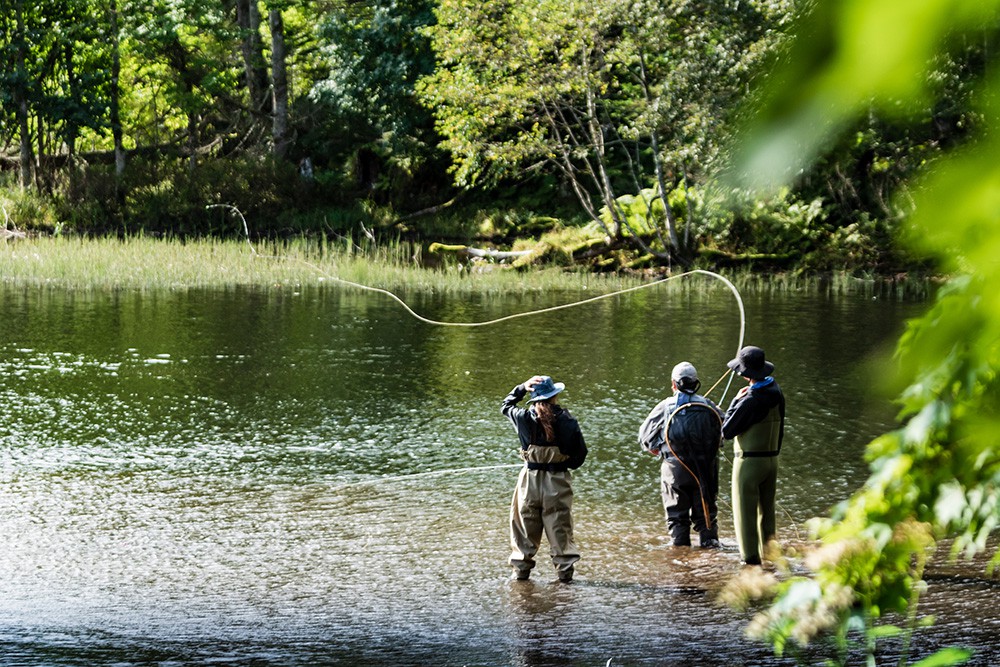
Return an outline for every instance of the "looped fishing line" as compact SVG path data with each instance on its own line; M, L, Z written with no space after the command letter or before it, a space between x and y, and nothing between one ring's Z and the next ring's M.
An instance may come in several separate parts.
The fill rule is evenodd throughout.
M736 299L740 316L740 331L736 352L743 348L746 326L746 315L743 300L736 286L728 279L717 273L700 269L695 269L638 286L624 289L575 302L514 314L478 322L447 322L434 320L423 316L416 312L404 301L391 291L343 279L306 260L273 255L269 256L261 255L251 241L248 224L241 211L235 206L228 204L212 204L205 208L229 208L240 217L248 246L252 255L260 259L283 260L294 259L330 280L359 289L386 295L398 303L405 311L418 320L433 326L460 327L469 328L487 326L519 318L542 314L584 305L608 298L655 287L663 283L698 274L709 276L723 282ZM522 464L503 464L499 465L443 470L380 478L345 484L335 488L340 489L387 481L395 481L417 477L427 477L451 473L510 468L520 468ZM722 404L731 386L735 373L727 371L702 395L707 396L728 376L729 381L717 403ZM794 518L778 504L795 525ZM728 459L723 452L722 456L728 463Z
M518 313L478 322L449 322L434 320L423 316L416 312L398 296L389 290L362 284L341 278L306 260L273 255L269 256L260 254L251 241L248 224L241 211L235 206L228 204L213 204L205 208L228 208L235 212L241 219L246 239L252 255L258 258L285 261L292 259L308 267L332 281L359 289L385 295L397 302L406 312L421 322L435 326L472 328L492 325L520 318L538 315L579 306L637 291L652 288L667 282L698 274L709 276L723 282L735 297L739 309L740 319L739 339L736 349L737 353L743 347L746 325L745 307L741 295L733 283L722 275L707 270L695 269L641 285L623 289L574 302ZM727 376L730 380L718 402L722 403L730 387L735 374L728 371L703 395L709 395ZM425 474L445 473L450 471L433 471ZM490 466L486 468L499 468L512 466ZM475 470L480 468L468 468L461 471ZM379 478L384 481L397 478Z
M206 208L228 208L236 212L240 217L249 247L253 256L264 259L283 260L293 259L312 269L332 281L360 289L385 295L397 302L406 312L421 322L436 326L473 328L492 325L520 318L538 315L580 306L629 293L652 288L664 283L694 275L701 274L720 280L727 286L736 299L740 315L740 331L736 353L743 347L746 325L745 309L740 293L732 282L720 274L700 269L695 269L641 285L623 289L574 302L518 313L478 322L449 322L434 320L423 316L416 312L404 301L391 291L347 280L334 275L307 260L277 256L266 256L259 254L250 239L247 221L237 207L227 204L213 204ZM731 384L733 375L727 371L704 395L710 394L728 375L730 380L718 402L722 402Z

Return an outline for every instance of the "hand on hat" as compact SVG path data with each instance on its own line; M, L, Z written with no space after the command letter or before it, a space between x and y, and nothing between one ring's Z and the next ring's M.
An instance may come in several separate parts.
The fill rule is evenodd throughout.
M525 381L523 384L524 389L528 392L531 392L536 384L542 381L543 377L539 375L536 375L531 378Z

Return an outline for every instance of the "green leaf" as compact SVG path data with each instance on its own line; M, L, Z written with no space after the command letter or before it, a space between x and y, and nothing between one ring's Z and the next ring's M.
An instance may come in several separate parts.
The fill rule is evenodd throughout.
M913 664L912 667L944 667L963 664L971 658L972 654L971 650L960 648L950 647L941 650L932 655Z
M892 625L879 625L871 629L870 633L872 637L877 639L884 638L895 637L903 634L904 630L898 626Z

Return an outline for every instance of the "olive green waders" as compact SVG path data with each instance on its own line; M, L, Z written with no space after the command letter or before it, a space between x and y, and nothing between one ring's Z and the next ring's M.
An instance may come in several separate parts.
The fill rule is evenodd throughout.
M742 559L747 563L761 563L766 542L776 535L776 518L775 503L778 461L776 456L761 458L745 458L737 456L733 462L732 481L733 513L738 542Z
M732 474L732 490L734 522L741 555L747 564L761 564L766 543L776 536L776 490L781 428L781 413L775 406L764 419L734 439L734 460Z

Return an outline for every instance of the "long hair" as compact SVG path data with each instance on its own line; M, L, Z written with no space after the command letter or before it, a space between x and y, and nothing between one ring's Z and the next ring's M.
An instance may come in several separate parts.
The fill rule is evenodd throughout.
M536 417L536 421L541 425L544 431L546 442L553 442L555 439L555 431L554 426L556 414L555 406L548 400L539 401L534 404L534 412Z

